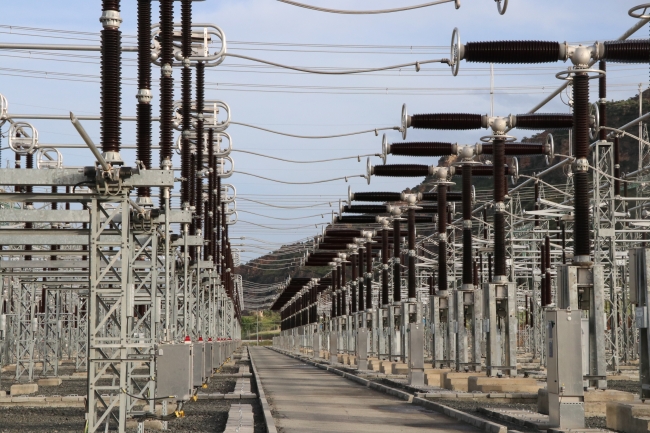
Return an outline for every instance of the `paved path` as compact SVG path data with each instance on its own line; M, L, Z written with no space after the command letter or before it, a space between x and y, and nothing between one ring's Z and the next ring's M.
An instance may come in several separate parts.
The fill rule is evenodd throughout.
M272 410L276 425L280 433L310 433L317 432L340 433L348 432L363 433L429 432L434 433L476 432L480 430L456 420L389 396L289 357L262 347L249 347L250 351Z

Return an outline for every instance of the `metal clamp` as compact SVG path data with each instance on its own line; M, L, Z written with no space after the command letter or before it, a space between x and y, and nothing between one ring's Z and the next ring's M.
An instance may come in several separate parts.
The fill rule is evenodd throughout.
M8 143L10 148L16 153L20 155L25 155L33 153L38 147L38 131L30 124L26 122L16 122L11 124L8 135Z
M42 147L44 148L39 148L37 152L36 163L38 169L59 169L63 168L63 157L61 153L58 149L50 147Z

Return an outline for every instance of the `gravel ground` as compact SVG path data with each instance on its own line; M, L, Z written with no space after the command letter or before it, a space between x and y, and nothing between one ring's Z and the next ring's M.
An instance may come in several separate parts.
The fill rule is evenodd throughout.
M0 433L26 433L37 432L60 433L78 433L83 431L85 426L84 415L84 409L80 408L32 408L17 407L13 408L2 408L0 411Z
M523 433L539 433L539 430L516 425L507 423L503 421L488 417L478 412L478 408L491 408L496 409L501 408L527 410L537 412L537 404L520 404L498 403L489 403L468 401L449 399L436 399L435 401L446 406L465 412L484 419L492 421ZM606 417L590 417L586 419L586 428L597 428L606 429Z
M84 410L80 408L41 408L12 407L0 409L0 433L23 433L41 431L50 433L77 433L84 430ZM169 422L169 432L188 432L219 433L224 431L227 422L231 401L225 400L201 400L194 402L189 402L184 407L186 417ZM79 379L65 380L62 385L54 387L41 387L35 395L86 395L86 378ZM226 393L233 392L237 378L233 377L221 377L217 374L211 380L207 388L199 391L203 393ZM252 405L254 417L254 433L262 433L266 431L262 407L257 399L242 401ZM239 368L243 366L251 366L249 362L238 361L235 366L223 367L220 372L224 374L234 374L239 372ZM5 371L2 375L2 389L8 389L13 382L13 374ZM70 375L75 369L66 366L60 369L60 375ZM257 392L255 381L251 378L253 392ZM110 379L101 381L110 384ZM170 410L175 409L172 404ZM130 432L136 430L126 430Z
M623 391L632 393L639 396L641 386L639 381L610 380L607 383L608 390L609 389Z

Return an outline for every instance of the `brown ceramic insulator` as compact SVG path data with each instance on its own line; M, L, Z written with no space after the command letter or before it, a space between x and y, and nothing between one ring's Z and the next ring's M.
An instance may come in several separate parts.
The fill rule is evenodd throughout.
M621 178L620 161L620 139L618 135L614 137L613 151L614 167L614 196L620 196L621 188L621 182L619 179Z
M397 302L401 301L400 273L400 264L397 259L393 265L393 302ZM400 225L400 221L396 219L393 222L393 258L396 259L400 257L400 234L401 230Z
M408 299L414 299L416 296L416 256L409 254L408 261L408 278L407 282L408 294ZM408 209L408 247L409 251L416 251L416 244L415 240L416 236L415 219L415 210L411 208L412 209Z
M388 213L387 206L383 205L345 205L343 209L343 213L355 213L362 214L364 213L371 214L369 213L376 214Z
M400 156L415 156L419 157L426 156L434 157L447 156L452 154L453 143L435 142L407 142L405 143L396 143L390 145L390 154Z
M401 200L401 193L387 192L362 192L358 193L354 193L354 201L373 202L392 202Z
M540 197L539 182L535 181L534 188L534 202L535 200L534 206L534 210L539 210L539 201ZM540 223L539 219L539 215L535 215L534 219L535 219L534 225L539 228Z
M100 79L101 85L100 117L101 144L103 152L119 152L121 140L121 34L118 28L106 28L101 31ZM119 5L119 1L114 2Z
M173 137L173 127L172 123L174 92L173 76L166 76L161 67L160 90L160 142L159 163L162 168L164 160L171 161L172 157ZM173 0L160 0L160 28L159 41L161 46L160 61L162 65L172 65L173 61Z
M530 114L518 114L516 117L516 128L519 129L538 130L553 129L568 129L573 127L573 117L571 114L553 113L548 113L540 114L532 113Z
M136 159L142 162L142 163L146 169L152 169L151 160L152 160L151 141L152 133L151 128L152 108L150 104L144 104L142 103L137 105L136 109L137 117L137 123L136 127L137 131L136 146ZM137 191L138 197L151 197L151 187L138 187Z
M389 247L388 230L382 230L382 264L385 266L382 266L382 295L381 297L382 305L386 305L390 303L389 295L388 274L388 263Z
M189 58L192 53L191 44L192 34L191 30L192 16L192 0L181 0L181 24L182 30L181 35L182 53L184 58Z
M336 218L336 223L347 224L371 224L376 223L376 217L371 215L372 216L360 215L353 215L351 216L340 216Z
M411 116L411 126L415 129L453 130L469 130L480 129L482 126L482 117L480 114L458 113L432 113L428 114L416 114Z
M604 43L605 48L604 59L610 62L619 63L648 63L648 59L650 58L650 40L646 39L637 39L639 40L609 41Z
M446 192L446 202L458 202L462 201L462 192ZM431 193L422 193L422 201L438 201L438 192L433 192ZM455 167L458 168L460 167Z
M389 165L373 166L373 175L380 177L418 177L427 176L429 173L429 166L425 165L407 164L393 164Z
M554 63L558 61L560 56L560 45L558 42L542 41L490 41L488 42L469 42L465 44L464 55L464 59L468 62L512 64Z
M589 150L589 76L585 73L577 73L573 79L573 99L574 103L573 108L574 124L573 129L574 149L576 159L588 158Z
M544 145L540 143L515 143L511 142L505 144L505 155L511 156L524 155L538 155L544 153ZM493 147L492 143L487 143L482 145L482 154L490 155L493 154Z
M447 185L440 185L438 188L438 233L446 235L447 229ZM439 240L438 245L438 258L439 262L438 267L438 284L439 290L447 290L447 248L446 241Z
M357 312L358 303L357 296L357 288L358 270L357 261L359 256L355 254L350 257L351 265L351 278L353 283L355 283L351 285L351 313L353 314Z
M365 255L364 248L359 248L358 253L359 279L358 277L358 311L365 311L365 298L364 294L365 282L364 274L365 264Z
M494 214L494 256L495 276L506 276L506 257L505 234L505 214L498 212Z
M504 202L504 187L506 171L505 168L504 140L500 139L496 139L493 143L494 149L493 159L494 159L493 169L494 183L494 203ZM474 170L473 174L477 174Z
M574 256L590 256L590 240L591 230L589 208L589 198L590 200L588 172L576 172L574 175L574 212L575 221L573 229L574 233Z
M494 165L477 165L472 167L472 172L474 176L481 177L487 177L494 176ZM464 166L456 166L454 176L462 176L464 168ZM510 174L510 167L504 164L503 167L504 176Z
M334 229L330 229L325 231L325 236L334 237L348 237L352 238L361 236L361 231L359 230Z
M607 97L607 79L606 74L602 74L599 78L599 99L603 102L599 102L598 108L599 110L599 120L600 126L607 126L607 105L605 101ZM605 129L601 129L599 132L599 139L603 141L607 140L607 135L609 131ZM602 60L599 63L599 69L606 72L606 61Z

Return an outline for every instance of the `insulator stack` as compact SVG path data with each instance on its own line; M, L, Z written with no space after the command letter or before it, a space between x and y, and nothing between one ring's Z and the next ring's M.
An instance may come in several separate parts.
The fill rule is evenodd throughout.
M408 279L407 284L409 301L415 300L416 296L416 239L415 221L416 217L414 209L410 208L408 211L408 247L409 251L408 264Z
M192 73L189 63L186 63L182 70L182 80L181 85L182 97L182 131L183 135L182 142L181 169L184 180L182 184L181 193L181 200L183 204L187 203L191 206L194 199L192 192L194 183L189 136L191 128L191 107L192 97L191 93ZM192 11L191 0L182 0L181 7L181 20L182 30L181 34L182 52L184 59L189 59L191 55L191 29Z
M433 113L431 114L416 114L411 116L410 124L412 128L417 129L454 130L469 130L480 129L482 126L482 116L478 114L460 113Z
M446 201L451 202L458 202L462 201L462 194L459 192L446 192ZM422 201L438 201L438 192L432 192L430 193L422 193ZM461 167L456 167L457 169Z
M195 131L197 136L196 143L195 171L197 174L195 177L195 205L196 209L195 220L198 228L203 229L203 184L201 172L204 168L203 157L205 145L204 140L204 122L202 113L204 109L204 89L205 67L204 63L199 62L196 67L196 100L197 118Z
M352 282L351 287L351 313L353 314L358 311L357 285L358 273L358 266L357 264L358 256L359 255L355 254L350 256L351 268L351 278Z
M540 209L539 202L540 196L539 181L536 180L534 184L534 210L537 210L536 211ZM535 218L535 224L534 222L535 227L539 227L540 223L539 219L539 215L535 215L534 220Z
M552 129L568 129L573 127L573 116L570 114L554 113L546 114L518 114L516 117L516 128L519 129L539 130Z
M152 108L142 91L146 90L150 92L151 88L151 18L152 14L151 9L151 2L148 0L138 0L138 84L139 92L138 96L140 100L137 106L137 142L136 159L139 160L146 169L152 169L151 162L152 157L151 148L151 128ZM138 197L151 197L151 192L149 187L139 187L137 191Z
M376 217L371 215L372 216L360 215L355 215L351 216L340 216L336 218L336 223L362 224L371 224L376 223Z
M462 177L462 191L463 199L462 203L463 219L463 269L462 273L463 281L463 286L473 284L472 265L473 260L472 253L472 165L465 165Z
M574 123L573 140L577 166L574 175L574 215L576 223L574 225L574 262L588 262L590 255L590 235L589 194L588 164L589 142L589 76L585 73L577 73L573 79Z
M101 56L100 60L101 80L101 102L100 106L101 118L100 126L101 134L101 145L104 152L120 152L121 136L121 38L119 27L110 27L105 25L101 33ZM103 0L103 11L120 11L120 0Z
M453 143L433 142L409 142L407 143L402 143L390 144L388 153L393 155L408 156L416 156L420 157L425 156L438 157L451 155L452 153Z
M366 266L365 289L366 300L365 304L367 309L372 309L372 275L373 269L372 264L373 260L372 249L372 243L366 241L366 252L365 256L366 260Z
M353 198L354 201L375 202L392 202L401 200L401 193L385 192L361 192L359 193L354 193Z
M495 170L493 165L478 165L472 167L472 173L474 176L478 176L482 177L487 176L493 176ZM463 176L465 166L460 166L456 166L454 176ZM511 175L510 167L507 165L502 165L503 169L504 176Z
M544 153L544 145L540 143L505 143L505 155L513 156L526 155L539 155ZM486 143L481 146L481 153L487 155L493 154L493 143Z
M207 241L208 246L204 248L204 260L209 260L209 256L215 257L214 221L214 204L215 198L214 196L216 172L214 150L214 131L211 127L208 131L208 138L207 142L208 156L207 167L212 169L208 174L208 196L205 219L204 237Z
M494 199L496 210L494 217L494 247L495 269L495 275L498 277L506 276L506 260L505 237L505 216L501 208L504 206L506 183L505 178L505 143L503 139L495 139L493 143L494 149L494 163L493 167L494 183Z
M437 214L438 210L438 209L437 205L425 204L421 204L417 206L421 209L415 209L416 214L417 213L432 213Z
M389 295L388 274L388 259L389 253L388 230L384 229L381 236L382 240L382 288L381 305L384 306L390 303Z
M550 250L551 252L550 244L550 240L549 236L545 236L545 251L546 257L545 261L546 265L546 276L545 281L546 299L548 304L551 304L553 302L552 297L552 278L550 270L551 270L551 257Z
M353 230L338 229L334 230L328 230L325 232L325 236L338 237L357 237L361 236L361 231L359 230Z
M401 302L401 283L400 285L401 278L399 256L400 258L400 237L401 227L400 220L396 219L393 222L393 302Z
M360 312L365 310L365 299L364 295L365 281L364 275L365 263L365 255L364 248L359 248L358 253L359 276L358 281L358 309Z
M614 196L620 196L621 188L621 181L619 180L621 175L620 164L620 140L619 136L615 136L614 139L613 151L614 153L614 178L615 176L614 185Z
M598 107L599 111L599 120L600 126L607 126L607 107L606 103L607 93L607 78L606 74L601 74L599 77L599 103ZM607 138L608 131L605 129L601 129L599 132L599 139L605 141ZM599 69L604 72L606 72L606 61L601 60L599 63Z
M161 46L160 50L160 61L162 65L160 83L160 129L159 133L160 139L159 164L161 168L168 162L171 164L172 157L173 135L173 127L172 120L173 112L174 86L172 73L173 53L173 0L160 0L160 28L159 41ZM160 202L164 203L161 189Z
M635 40L613 41L604 42L604 57L607 61L617 63L648 63L648 59L650 58L650 40L646 39L641 40Z
M464 59L468 62L512 64L554 63L560 60L560 45L558 42L542 41L490 41L488 42L468 42L464 47Z
M447 185L439 185L437 193L438 193L438 232L439 236L438 247L438 272L439 276L438 281L438 286L440 291L446 291L448 286L447 279L447 244L446 240L447 232Z
M343 209L343 213L363 213L382 214L388 212L387 206L379 205L346 205Z
M382 165L373 167L373 175L381 177L418 177L427 176L429 173L429 166L425 165L407 164L394 164L392 165Z

